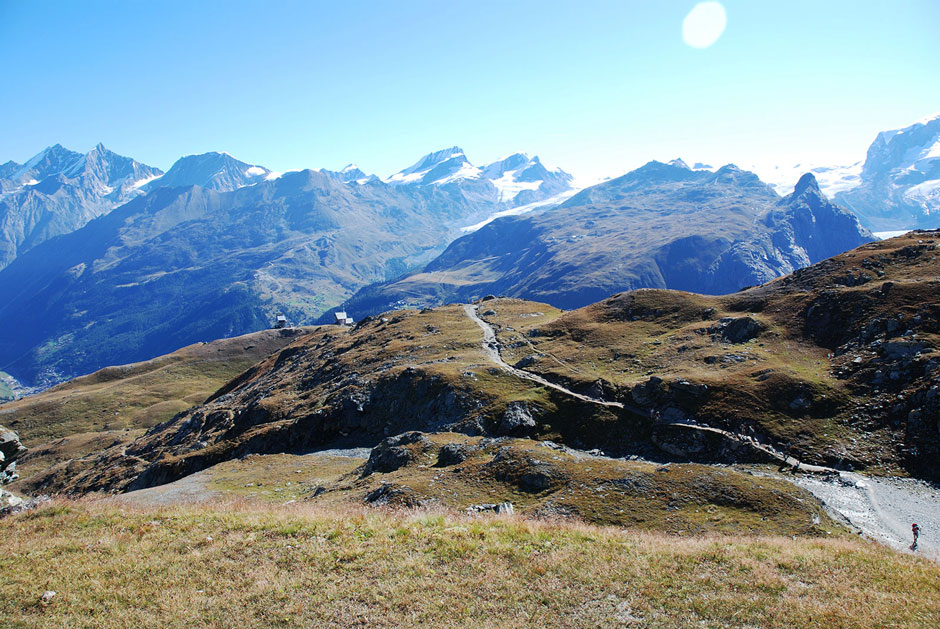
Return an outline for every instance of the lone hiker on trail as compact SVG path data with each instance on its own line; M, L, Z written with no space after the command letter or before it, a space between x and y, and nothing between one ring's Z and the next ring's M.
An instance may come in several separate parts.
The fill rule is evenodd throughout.
M917 523L912 524L913 542L911 546L911 550L916 550L918 543L920 528Z

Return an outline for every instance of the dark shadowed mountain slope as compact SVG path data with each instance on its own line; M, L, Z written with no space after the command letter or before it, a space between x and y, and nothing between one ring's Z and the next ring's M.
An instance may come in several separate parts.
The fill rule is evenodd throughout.
M360 315L407 303L422 305L460 301L490 293L544 301L563 308L579 307L620 291L638 288L669 288L715 294L730 293L774 278L871 240L871 234L861 226L853 215L826 200L810 174L801 179L792 195L782 199L755 175L727 165L716 172L690 170L682 165L653 162L624 176L581 191L559 207L540 214L497 219L476 232L460 238L421 271L386 284L365 288L346 304L347 309Z
M225 193L196 187L156 189L73 232L29 251L0 273L0 293L7 297L0 306L0 368L27 382L54 382L108 365L143 360L197 341L230 336L268 327L280 311L296 324L317 317L367 283L393 277L436 254L457 227L478 216L479 209L439 188L392 187L374 179L362 184L347 184L330 174L306 170Z

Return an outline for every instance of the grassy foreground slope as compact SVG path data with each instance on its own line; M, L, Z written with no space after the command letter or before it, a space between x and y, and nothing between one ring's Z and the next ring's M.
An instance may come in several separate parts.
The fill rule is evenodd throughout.
M88 375L76 378L41 393L0 405L0 421L17 432L21 440L31 451L19 464L21 475L25 476L59 461L77 457L139 436L142 430L167 420L180 411L201 403L226 382L255 363L316 328L297 327L280 330L264 330L246 335L187 346L172 353L139 363L105 368Z
M325 511L306 505L259 509L233 503L153 510L121 506L109 501L65 503L0 521L0 534L8 551L0 557L0 624L6 627L171 627L282 626L572 627L651 626L870 627L896 626L929 627L940 625L940 566L857 539L799 539L764 537L711 537L688 539L557 522L368 510ZM46 608L38 602L45 589L58 593Z

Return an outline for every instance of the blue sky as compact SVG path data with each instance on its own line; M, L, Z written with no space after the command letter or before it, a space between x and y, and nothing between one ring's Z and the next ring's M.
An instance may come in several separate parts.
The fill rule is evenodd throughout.
M257 2L65 2L0 0L0 56L4 61L0 106L0 160L22 161L53 142L84 152L100 141L116 151L166 169L180 155L217 150L278 170L312 167L340 168L351 161L384 177L442 146L460 145L477 165L521 149L583 177L617 175L650 160L682 157L690 162L842 162L860 160L877 131L907 125L940 109L940 1L842 1L808 2L726 1L727 29L712 47L697 50L682 42L682 20L696 2L553 1Z

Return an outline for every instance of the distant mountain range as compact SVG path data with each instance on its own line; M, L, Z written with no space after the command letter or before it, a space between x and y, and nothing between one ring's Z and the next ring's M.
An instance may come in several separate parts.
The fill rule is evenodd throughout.
M640 288L668 288L713 294L731 293L747 286L760 284L874 239L860 224L855 216L825 199L811 173L803 176L790 196L781 198L755 175L728 164L716 171L692 170L680 161L669 164L652 162L622 177L588 188L549 212L500 218L457 240L421 270L391 282L365 288L344 305L348 311L364 314L405 306L427 306L479 298L489 293L546 302L561 308L578 308L619 291Z
M351 164L340 171L310 170L281 173L218 152L182 157L166 173L98 146L82 155L55 144L23 164L8 162L0 166L0 368L30 385L51 383L114 363L145 359L192 342L257 330L282 312L297 324L317 320L345 301L354 318L392 305L439 303L489 292L528 296L571 308L629 288L662 287L720 293L759 283L858 245L872 237L856 219L824 197L825 189L838 191L835 200L853 208L865 225L883 229L928 225L936 220L940 116L903 129L879 134L862 168L813 168L820 178L804 177L785 199L755 175L735 167L651 163L624 176L578 191L570 174L521 153L476 167L458 146L433 152L384 180Z
M809 172L815 175L823 192L856 214L864 226L878 232L902 231L917 228L940 228L940 111L904 128L879 132L869 147L866 158L851 164L839 165L811 163L804 163L793 166L750 167L780 192L788 189L805 173Z
M313 320L366 284L394 277L438 254L460 227L492 210L469 202L457 191L430 186L414 187L390 186L374 178L363 183L347 183L334 173L305 170L225 192L194 185L156 189L91 222L80 229L33 247L0 272L0 293L8 297L0 306L0 369L28 382L53 382L110 364L154 356L193 342L229 336L268 327L281 312L295 323Z

